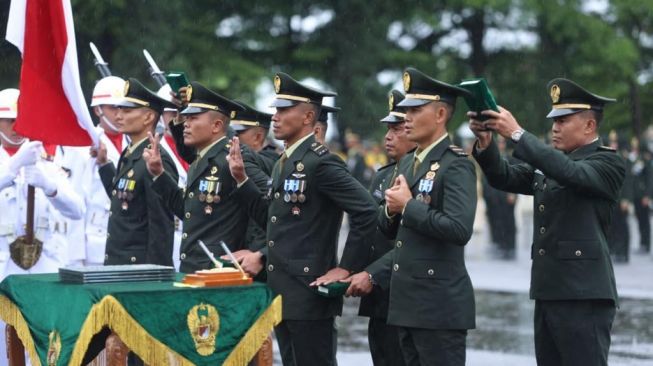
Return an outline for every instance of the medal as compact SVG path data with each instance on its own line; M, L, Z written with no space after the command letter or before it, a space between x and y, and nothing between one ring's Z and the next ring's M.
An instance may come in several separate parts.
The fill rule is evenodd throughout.
M292 214L295 216L299 216L300 214L300 208L296 206L294 206L291 210Z
M128 203L125 201L123 201L121 206L122 210L125 210L125 212L128 208Z
M435 178L435 172L433 171L429 171L426 175L425 179L431 180Z
M207 194L206 198L206 202L209 203L213 203L214 199L213 195L209 194Z
M298 197L296 193L292 193L290 196L291 201L294 203L296 203L298 199Z
M287 192L284 194L284 198L283 198L286 203L290 202L291 196L290 198L290 194L291 193Z
M199 201L201 202L205 202L206 198L207 198L205 193L200 193L198 197Z
M436 163L431 164L430 169L431 171L435 171L439 169L440 166L438 162L434 162Z
M216 174L218 172L218 168L217 166L213 166L210 171L211 174Z
M127 175L129 178L133 177L134 173L134 170L132 169L130 169L127 174Z
M121 191L117 191L117 193L116 194L118 199L122 200L123 198L123 193L125 192Z
M420 193L414 198L418 201L423 202L423 197L422 193Z
M424 201L426 204L430 204L431 200L431 196L429 195L425 195L424 197Z
M213 197L214 203L219 203L221 199L220 195L216 194Z
M304 170L304 166L302 162L299 162L298 164L297 162L296 169L298 172L302 172Z
M128 201L131 201L132 200L134 196L133 192L126 192L126 197Z
M300 193L297 197L298 202L300 203L304 203L306 199L306 196L302 193Z
M204 213L207 215L211 215L213 210L213 209L210 205L206 205L204 209Z

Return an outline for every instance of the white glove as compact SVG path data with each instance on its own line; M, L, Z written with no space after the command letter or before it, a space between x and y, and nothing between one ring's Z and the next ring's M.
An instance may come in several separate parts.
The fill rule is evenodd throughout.
M24 171L26 183L35 187L41 188L47 196L52 196L57 192L57 187L54 176L50 174L46 173L45 168L39 164L36 164L25 167Z
M9 171L15 177L18 173L19 169L24 166L30 166L35 164L38 160L43 149L42 143L39 141L31 141L22 144L18 151L10 158L8 163Z

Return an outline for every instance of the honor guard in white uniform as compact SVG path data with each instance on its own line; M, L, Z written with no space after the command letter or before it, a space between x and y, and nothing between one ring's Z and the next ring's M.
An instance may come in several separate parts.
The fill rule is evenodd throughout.
M82 187L87 208L85 220L86 265L103 265L104 259L108 220L110 211L110 200L105 191L99 176L94 150L90 157L85 159L85 169ZM114 164L119 160L121 152L129 143L125 135L121 134L115 124L115 116L117 112L116 104L122 96L125 81L121 77L107 76L98 81L93 90L91 106L98 119L96 130L100 137L100 141L106 146L108 159Z

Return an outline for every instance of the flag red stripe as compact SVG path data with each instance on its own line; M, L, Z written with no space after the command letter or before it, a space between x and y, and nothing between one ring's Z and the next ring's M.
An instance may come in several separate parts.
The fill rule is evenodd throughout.
M53 144L72 145L87 145L92 143L87 131L81 128L64 92L62 84L62 71L68 40L62 0L28 0L26 10L23 57L20 86L21 92L18 103L18 116L15 128L17 132L31 139Z

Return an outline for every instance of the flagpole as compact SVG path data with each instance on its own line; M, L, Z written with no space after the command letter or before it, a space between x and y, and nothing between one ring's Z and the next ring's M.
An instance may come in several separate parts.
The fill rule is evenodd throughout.
M27 198L27 212L25 233L26 239L27 244L33 244L34 240L34 214L35 208L34 210L35 204L35 187L31 185L28 185Z

